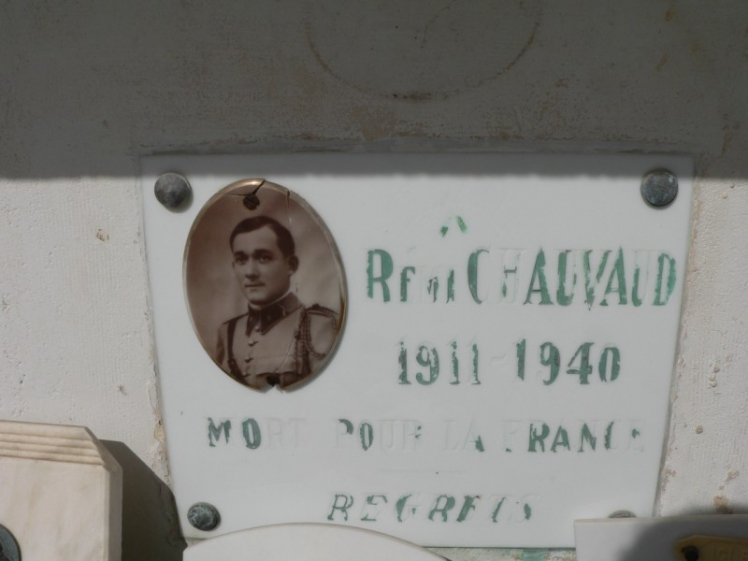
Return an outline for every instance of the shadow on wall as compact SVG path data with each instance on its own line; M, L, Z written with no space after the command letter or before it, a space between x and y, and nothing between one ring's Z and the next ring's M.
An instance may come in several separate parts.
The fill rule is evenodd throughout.
M43 8L27 2L0 2L0 124L0 176L12 178L136 176L138 156L147 154L281 152L304 150L523 150L620 151L672 151L720 156L732 147L736 163L712 172L743 178L746 106L743 100L748 83L742 46L748 3L726 1L707 13L702 4L632 0L627 2L557 3L540 0L438 0L355 2L291 0L290 4L187 0L165 3L137 0L111 5L87 1L45 4Z
M123 469L123 496L122 561L181 561L186 544L183 538L179 533L177 517L173 494L166 484L122 442L104 440L102 443L115 458Z

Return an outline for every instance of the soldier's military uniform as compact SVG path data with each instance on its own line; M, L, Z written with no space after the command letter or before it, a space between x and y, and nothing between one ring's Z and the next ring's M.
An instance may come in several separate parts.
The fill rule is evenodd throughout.
M319 306L304 307L294 294L290 293L282 299L260 310L252 310L225 323L219 328L215 359L222 369L238 381L255 389L260 389L268 385L285 388L302 380L314 372L332 349L338 332L337 317L332 310Z

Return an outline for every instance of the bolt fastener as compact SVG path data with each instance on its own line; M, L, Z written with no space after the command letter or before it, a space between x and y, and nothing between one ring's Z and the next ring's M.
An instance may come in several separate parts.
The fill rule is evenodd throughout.
M19 547L12 533L8 529L1 525L0 526L0 560L15 561L21 561L21 555Z
M190 524L197 529L204 531L211 531L218 527L221 521L219 512L212 504L200 502L193 505L189 508L187 515Z
M676 176L670 171L663 169L658 169L648 173L643 177L641 185L641 194L645 201L650 205L657 208L662 208L671 204L675 199L678 193L678 181Z
M163 206L172 211L177 211L190 201L192 193L192 189L186 177L180 174L169 172L161 175L155 183L154 191L157 199Z

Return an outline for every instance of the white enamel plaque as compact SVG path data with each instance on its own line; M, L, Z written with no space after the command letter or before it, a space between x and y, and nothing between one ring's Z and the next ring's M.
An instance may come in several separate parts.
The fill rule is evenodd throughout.
M144 224L167 447L175 495L185 536L203 538L248 528L283 523L334 523L383 532L424 546L517 547L573 547L575 519L605 517L622 509L644 517L652 514L666 429L688 244L692 188L690 160L670 156L412 155L310 154L231 157L156 157L143 159ZM207 202L222 189L241 180L261 178L287 189L314 210L333 238L343 271L346 305L336 311L343 333L322 371L299 386L247 388L220 368L210 346L232 315L250 314L235 277L237 251L229 237L240 212L215 237L203 307L215 308L216 325L198 338L186 297L182 263L192 227ZM320 263L305 249L307 238L290 216L286 222L297 246L289 293L311 307L303 288ZM177 213L163 207L154 196L154 182L164 172L180 172L194 189L191 205ZM655 169L668 169L678 178L679 192L669 207L653 208L641 197L642 176ZM220 525L210 532L194 529L186 514L195 503L211 503L221 515ZM229 314L224 300L245 307Z

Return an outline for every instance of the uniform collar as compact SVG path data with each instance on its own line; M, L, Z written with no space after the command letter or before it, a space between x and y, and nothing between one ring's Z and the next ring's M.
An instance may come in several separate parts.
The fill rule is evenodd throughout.
M247 335L253 327L259 325L259 331L264 334L277 323L300 308L302 305L294 293L289 293L279 300L259 310L249 309L247 325Z

